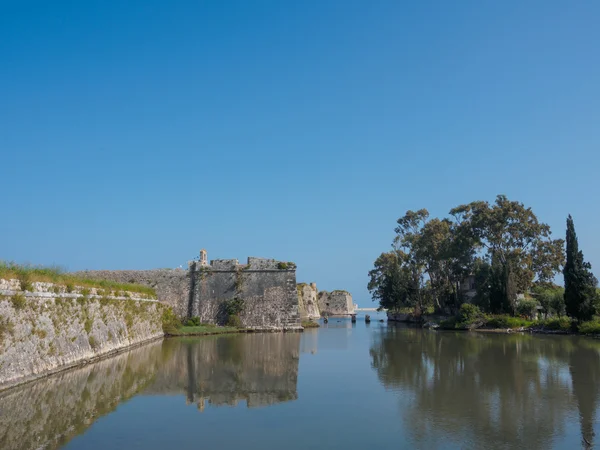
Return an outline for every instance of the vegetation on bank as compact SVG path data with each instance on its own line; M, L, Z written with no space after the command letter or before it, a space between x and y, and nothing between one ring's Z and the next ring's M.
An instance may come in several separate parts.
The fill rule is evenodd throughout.
M430 218L427 210L409 211L398 219L391 251L380 254L369 274L369 290L382 308L392 312L408 311L417 318L432 311L445 315L455 315L443 325L456 329L488 327L513 328L534 326L546 329L569 329L587 333L595 329L596 316L600 314L600 297L597 287L598 282L579 248L572 217L568 216L566 239L553 239L549 225L540 222L531 209L519 202L511 201L501 194L492 205L482 200L452 208L447 218ZM554 278L562 271L565 288L554 284Z
M106 280L92 280L74 276L64 272L64 270L58 267L33 266L27 265L20 265L10 262L0 261L0 279L19 279L22 291L32 291L32 282L46 282L65 287L66 292L72 292L76 286L87 288L95 288L105 290L105 294L110 295L112 291L115 295L127 292L143 294L152 297L156 297L156 293L154 289L145 285L118 283Z
M238 333L246 331L244 328L230 327L227 326L223 327L211 324L203 324L196 326L182 326L167 334L170 336L193 336L212 335L219 334Z
M591 321L579 322L566 316L543 319L533 320L522 317L518 317L506 315L492 315L483 313L477 306L470 304L463 304L459 310L457 315L441 321L439 325L441 329L451 330L502 329L533 331L549 331L569 333L594 334L600 334L600 317L594 317Z
M301 322L301 326L304 328L318 328L321 326L316 322L306 320L308 321L303 321Z
M241 326L220 326L213 324L201 323L201 322L199 317L193 317L187 320L184 324L180 320L174 313L171 308L165 308L162 316L163 332L168 336L212 335L217 334L234 333L243 332L246 330Z

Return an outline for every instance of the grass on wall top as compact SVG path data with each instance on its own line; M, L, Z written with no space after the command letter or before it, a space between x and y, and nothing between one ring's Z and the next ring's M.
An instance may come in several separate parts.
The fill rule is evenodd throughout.
M47 282L66 286L67 290L76 286L92 288L98 288L107 290L139 293L155 297L156 293L154 289L144 285L120 283L107 280L92 280L74 276L66 273L59 267L55 267L51 266L47 267L43 266L19 265L11 262L0 261L0 279L18 279L21 283L22 290L30 290L30 286L32 282Z

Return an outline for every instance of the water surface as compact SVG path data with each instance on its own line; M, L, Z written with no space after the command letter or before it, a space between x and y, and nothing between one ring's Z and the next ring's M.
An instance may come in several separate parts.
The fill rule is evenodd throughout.
M213 337L170 339L149 344L106 360L39 381L0 395L0 449L64 448L69 449L141 449L148 450L212 448L229 449L383 448L558 449L584 448L595 443L600 374L600 342L586 338L570 337L439 332L381 323L376 319L368 326L360 317L356 325L345 319L333 319L321 328L302 333L233 335Z

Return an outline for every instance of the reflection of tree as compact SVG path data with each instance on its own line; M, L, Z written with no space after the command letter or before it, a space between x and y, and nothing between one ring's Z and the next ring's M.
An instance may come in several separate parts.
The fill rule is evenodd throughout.
M188 402L197 402L200 410L204 409L205 399L214 405L235 405L241 400L245 400L248 406L261 406L296 399L300 337L298 333L282 334L268 334L264 333L196 339L175 339L165 340L162 351L170 356L160 368L155 382L147 392L154 393L177 392L185 393Z
M595 418L596 401L600 390L598 386L600 382L600 362L599 347L591 345L591 341L586 341L584 345L577 346L570 355L569 362L569 367L573 385L573 392L578 405L581 425L582 443L584 447L591 447L595 433L593 429Z
M0 449L5 450L30 449L37 448L52 449L60 447L77 435L83 433L100 417L113 411L119 403L134 396L151 383L160 362L161 342L154 342L108 359L52 376L4 393L0 397Z
M593 381L600 380L600 364L596 350L587 350L577 341L566 337L518 335L492 335L461 333L429 332L417 329L391 328L371 347L372 364L385 387L396 388L415 403L405 410L405 417L416 442L434 441L442 436L464 443L464 439L469 439L474 447L501 448L517 445L523 448L549 448L553 434L562 432L564 419L569 404L567 365L570 364L574 390L586 428L582 425L583 436L590 436L597 393ZM578 356L578 352L590 351L596 356ZM573 362L574 357L581 364L587 365L579 370Z

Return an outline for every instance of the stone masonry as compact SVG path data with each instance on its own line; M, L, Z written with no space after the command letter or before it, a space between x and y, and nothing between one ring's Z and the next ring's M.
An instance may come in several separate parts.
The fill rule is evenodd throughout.
M336 290L332 292L322 291L318 293L318 303L320 311L322 315L347 315L355 313L355 308L351 294L349 292L341 290Z

